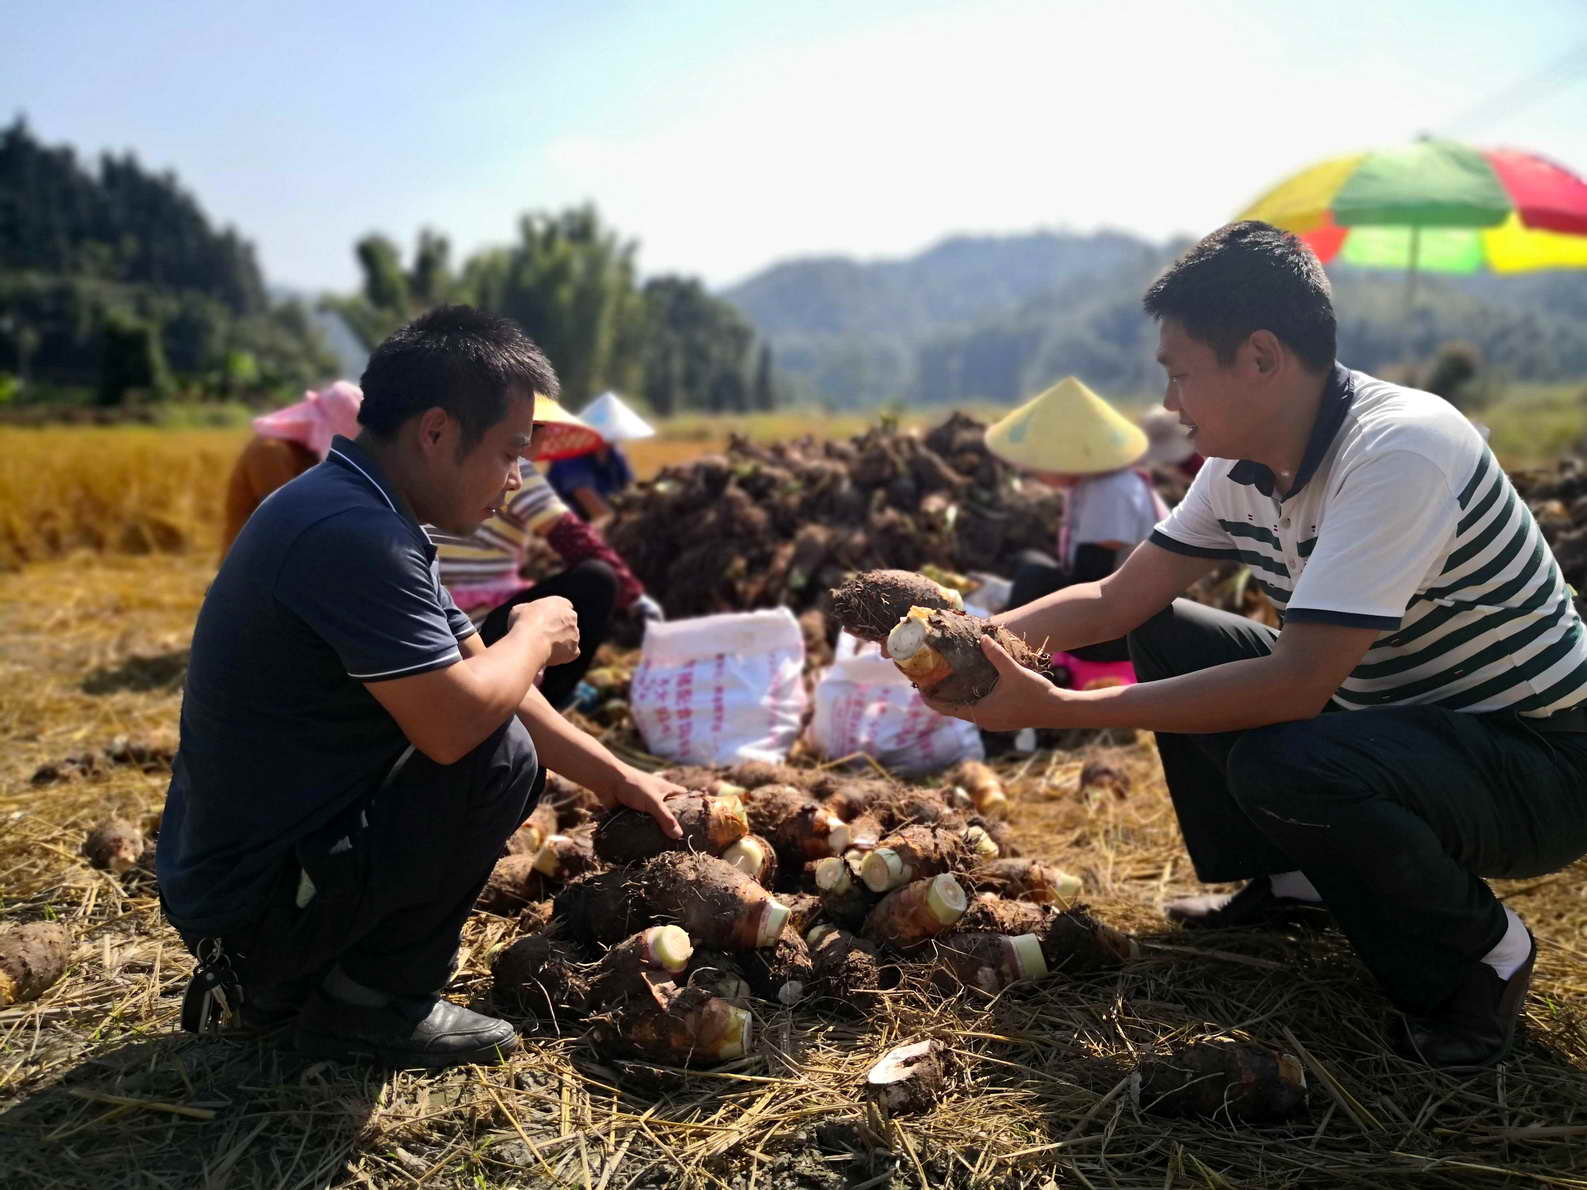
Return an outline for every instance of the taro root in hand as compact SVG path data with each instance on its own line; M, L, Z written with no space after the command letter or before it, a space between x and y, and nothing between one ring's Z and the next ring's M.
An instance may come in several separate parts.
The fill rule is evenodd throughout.
M940 702L965 704L977 702L994 688L1000 675L982 651L980 641L983 635L991 636L1017 663L1038 673L1046 667L1046 659L1003 627L962 612L944 612L915 607L888 633L887 648L896 665L923 693Z
M912 607L963 611L963 601L959 593L917 573L903 570L873 570L852 576L839 587L829 592L834 618L845 631L862 640L880 642Z

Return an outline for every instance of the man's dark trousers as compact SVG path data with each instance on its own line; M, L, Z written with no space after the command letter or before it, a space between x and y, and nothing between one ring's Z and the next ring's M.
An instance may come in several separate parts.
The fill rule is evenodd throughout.
M610 566L597 559L586 559L568 570L540 581L492 610L480 625L480 639L489 648L507 633L510 610L517 605L556 595L567 598L574 606L580 634L580 652L574 660L546 669L541 688L542 694L553 708L563 710L571 704L578 683L589 668L601 644L606 640L618 593L618 581Z
M223 936L225 950L249 991L311 986L334 962L361 985L401 997L437 994L451 978L461 929L508 837L525 819L544 782L531 739L514 718L453 765L440 766L414 749L372 794L302 841L283 865L261 920ZM313 884L313 895L303 906L297 904L304 872Z
M1456 987L1465 969L1495 946L1507 928L1502 907L1481 877L1527 878L1558 870L1587 852L1587 733L1542 729L1514 715L1450 712L1430 706L1325 713L1312 719L1220 734L1156 736L1164 771L1189 854L1202 881L1228 882L1299 869L1309 878L1359 955L1399 1008L1416 1014L1436 1010ZM1131 657L1140 681L1159 680L1271 652L1278 632L1242 617L1180 599L1129 635Z

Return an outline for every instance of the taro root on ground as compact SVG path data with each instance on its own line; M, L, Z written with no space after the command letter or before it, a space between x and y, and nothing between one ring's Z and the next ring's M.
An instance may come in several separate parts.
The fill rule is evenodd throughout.
M646 1005L634 999L595 1020L590 1037L598 1052L616 1057L628 1056L674 1066L709 1065L744 1057L749 1051L752 1038L752 1019L748 1010L713 995L699 985L671 989L661 1005Z
M566 834L554 834L546 838L533 861L534 868L549 879L565 881L595 869L599 864L594 850L593 827L579 827Z
M544 834L549 835L558 831L567 832L599 817L605 809L593 792L554 773L548 772L540 803L549 805L555 814L555 823Z
M982 892L972 898L965 913L954 926L957 933L987 933L1012 935L1029 934L1043 935L1058 911L1055 907L1022 900L1009 900L991 892Z
M547 877L536 868L536 855L519 853L506 855L495 864L478 899L478 909L505 916L515 916L531 904L544 900L549 894Z
M862 928L866 918L877 903L878 897L869 890L848 861L841 857L826 857L811 864L811 878L816 887L822 914L827 920L845 928L856 930Z
M961 763L949 776L949 780L966 790L972 800L976 812L987 817L998 818L1006 817L1008 810L1008 800L1002 780L990 766L980 761L968 760Z
M554 902L549 899L529 902L517 913L515 921L516 929L519 934L528 934L540 932L549 928L554 914Z
M616 943L654 922L647 906L639 902L632 894L629 871L625 869L608 869L587 873L571 881L556 893L554 900L554 920L568 937L580 942Z
M629 894L652 923L666 921L681 925L697 945L740 950L772 945L788 921L789 910L749 877L717 857L668 851L626 871Z
M743 804L737 799L695 792L668 799L665 804L675 817L683 833L681 838L671 839L648 813L626 807L614 809L601 819L594 832L594 852L598 858L613 864L635 862L665 851L695 851L718 855L749 833Z
M634 999L659 1006L665 1005L664 985L672 985L687 966L693 951L692 943L687 933L675 924L650 927L611 947L595 964L590 977L590 1004L597 1009L608 1010Z
M778 898L789 910L788 926L803 936L823 914L822 903L818 895L804 892L781 893Z
M495 956L492 966L494 996L503 1006L546 1018L570 1017L581 1018L591 1009L589 968L575 945L540 932L519 938Z
M864 935L874 941L901 951L909 950L951 929L968 907L964 889L952 875L942 874L913 882L890 892L871 910L864 924Z
M138 866L149 867L148 846L142 830L138 825L120 817L112 817L99 822L90 830L81 848L91 867L120 876Z
M54 922L36 922L0 929L0 1008L36 999L63 976L69 955L69 936L64 926Z
M866 1097L878 1107L885 1116L920 1114L934 1107L946 1086L946 1074L942 1044L934 1039L893 1048L867 1072L864 1089Z
M676 981L680 986L699 986L718 998L746 1007L754 994L745 976L741 961L744 952L730 952L712 949L695 948L685 969Z
M1042 978L1049 973L1038 938L1033 934L1008 935L985 932L966 933L957 931L937 938L931 946L932 982L939 990L951 994L970 988L993 996L1017 981Z
M812 993L851 1014L863 1014L877 1007L884 989L896 975L898 968L881 963L876 945L837 926L822 923L807 931L806 941L810 953L814 985Z
M1294 1056L1249 1043L1204 1043L1186 1046L1168 1054L1144 1059L1131 1074L1128 1085L1129 1095L1138 1110L1165 1116L1227 1116L1236 1121L1259 1122L1285 1119L1305 1107L1307 1086L1303 1064Z
M932 824L947 828L956 826L962 829L967 823L963 815L948 808L937 795L925 790L901 788L877 797L871 804L869 811L887 832L891 832L912 824Z
M1049 969L1071 974L1094 970L1116 968L1139 957L1139 943L1132 937L1092 917L1084 906L1076 906L1057 913L1037 932Z
M945 587L918 573L901 570L872 570L852 576L841 585L828 593L833 617L843 629L861 640L879 642L885 639L894 626L915 606L931 609L963 610L962 596L955 590Z
M829 789L815 790L829 808L841 818L852 824L871 813L873 805L880 799L899 793L902 787L890 780L874 777L856 777L840 779L828 774L828 781L833 787Z
M727 780L748 790L753 791L768 785L790 785L807 791L821 775L810 770L784 764L762 761L744 761L730 767L721 775Z
M991 840L998 850L998 858L1021 858L1022 850L1016 840L1013 828L1006 819L986 817L972 813L967 820L969 826L981 828Z
M803 1000L814 983L814 973L809 949L803 938L791 924L784 929L772 947L743 952L741 963L745 976L756 995L789 1008Z
M1080 893L1081 882L1078 878L1051 865L1029 858L995 859L976 867L969 877L977 890L993 891L1004 897L1043 903L1068 904Z
M720 857L768 889L772 888L778 871L778 861L776 852L770 841L758 834L747 834L722 851Z
M851 834L850 828L831 811L800 789L787 785L766 785L750 791L745 798L746 810L751 831L768 839L777 851L779 862L796 871L808 860L839 854L847 848Z
M1132 786L1128 774L1114 765L1102 760L1091 760L1083 766L1078 779L1078 792L1083 795L1093 792L1111 792L1115 797L1124 798L1129 794Z
M887 648L896 665L923 693L940 702L963 704L974 703L994 689L999 673L982 651L980 640L987 635L1006 650L1015 662L1038 673L1047 667L1047 659L1003 627L967 613L918 609L913 609L889 634Z
M558 819L555 807L542 798L526 820L507 840L506 854L536 856L546 839L558 831Z
M906 826L882 839L878 846L866 856L861 869L862 879L872 892L881 894L916 880L948 872L965 871L976 865L982 853L976 847L977 839L966 838L968 832L923 825ZM986 838L982 831L978 838Z

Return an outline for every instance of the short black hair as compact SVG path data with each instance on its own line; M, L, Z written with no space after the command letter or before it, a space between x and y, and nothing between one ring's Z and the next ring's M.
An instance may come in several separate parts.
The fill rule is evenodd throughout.
M1169 317L1180 322L1189 336L1212 347L1222 365L1232 363L1239 346L1258 330L1268 330L1292 350L1311 372L1326 373L1337 356L1337 327L1329 280L1314 252L1296 236L1258 220L1230 223L1199 241L1150 285L1143 302L1147 314L1160 321Z
M556 398L560 385L548 359L514 321L473 307L451 304L435 308L393 333L373 351L362 377L363 400L357 420L377 438L390 439L404 422L432 407L440 407L461 422L462 430L460 449L466 454L506 413L509 393L514 389Z

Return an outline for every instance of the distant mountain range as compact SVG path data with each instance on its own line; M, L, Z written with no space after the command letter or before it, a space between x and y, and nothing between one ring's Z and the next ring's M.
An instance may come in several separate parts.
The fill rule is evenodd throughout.
M862 408L893 401L928 403L1017 400L1072 372L1111 396L1144 396L1159 389L1154 327L1141 311L1140 297L1152 278L1188 245L1156 244L1122 233L1105 231L1087 235L1051 231L996 237L954 236L908 259L862 262L845 257L810 258L776 264L724 292L769 341L794 393L835 408ZM1507 277L1419 278L1415 308L1408 310L1406 279L1401 273L1332 269L1344 361L1370 371L1428 359L1448 340L1474 343L1491 365L1514 379L1561 380L1587 376L1587 272Z

